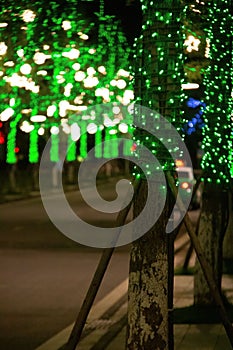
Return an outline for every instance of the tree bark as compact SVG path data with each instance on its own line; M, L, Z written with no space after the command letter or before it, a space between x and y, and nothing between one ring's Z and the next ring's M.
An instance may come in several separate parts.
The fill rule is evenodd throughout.
M225 264L226 268L233 266L233 196L231 192L229 195L229 217L228 224L225 236L223 243L223 260ZM231 267L231 272L233 268L233 267Z
M226 216L227 192L223 191L222 190L219 185L209 184L205 184L203 194L203 201L198 234L199 239L207 260L212 268L219 291L221 291L222 267L222 250L223 240L226 228ZM196 265L194 277L194 304L201 305L210 305L214 304L213 298L211 294L198 260L196 261Z
M9 176L9 188L10 192L16 192L17 188L16 174L17 168L17 164L15 163L16 164L12 164L10 165Z
M128 303L128 315L127 350L164 350L168 349L168 306L167 308L168 300L168 255L167 236L165 232L168 217L168 202L164 210L159 219L155 224L153 228L140 239L132 244L129 280ZM147 184L143 180L134 204L134 216L138 216L145 204L147 191ZM159 197L158 193L154 193L155 199L155 205L147 215L151 215L156 208L156 203L159 203Z

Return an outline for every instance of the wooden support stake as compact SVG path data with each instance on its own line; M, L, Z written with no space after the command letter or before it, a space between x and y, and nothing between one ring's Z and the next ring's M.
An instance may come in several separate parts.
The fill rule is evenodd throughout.
M112 248L108 248L104 249L98 265L82 305L71 333L67 343L61 348L64 350L75 350L77 345L79 341L88 316L93 303L100 286L108 265L115 248L114 244L116 244L121 232L121 228L120 227L124 225L126 219L132 204L135 196L138 191L140 180L135 180L133 185L134 189L134 193L131 202L120 211L117 218L116 223L116 227L120 226L119 227L119 231L117 236Z

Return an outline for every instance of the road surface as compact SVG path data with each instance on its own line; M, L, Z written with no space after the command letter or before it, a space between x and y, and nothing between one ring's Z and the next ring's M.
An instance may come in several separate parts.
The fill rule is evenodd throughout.
M0 255L1 277L0 296L1 300L0 333L0 348L6 350L30 350L35 349L75 321L77 315L101 255L102 249L83 246L71 240L58 231L50 221L39 197L31 199L11 202L0 205L1 228L0 233ZM95 301L96 304L123 282L128 277L129 255L129 245L116 248L107 270L102 284ZM67 200L75 211L78 207L82 216L91 223L101 224L108 227L114 224L117 214L97 215L83 203L77 190L67 193ZM115 198L114 186L113 182L107 182L100 186L102 196L109 200Z
M6 350L32 350L74 321L76 317L92 277L100 258L103 249L86 247L72 241L59 232L50 221L44 209L39 197L32 199L12 202L0 205L1 228L0 233L0 261L1 277L0 296L1 300L0 333L0 348ZM129 246L116 249L110 263L100 289L96 298L96 303L100 300L128 276ZM74 207L80 204L79 191L67 193L67 199ZM114 194L110 191L111 183L106 183L101 194L110 199ZM90 217L90 222L103 221L104 217ZM112 219L107 217L108 224L115 219L116 215L112 215ZM88 218L88 210L82 206L82 210Z

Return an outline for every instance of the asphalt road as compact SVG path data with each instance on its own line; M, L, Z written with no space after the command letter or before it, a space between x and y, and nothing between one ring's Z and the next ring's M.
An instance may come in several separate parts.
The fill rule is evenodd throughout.
M44 209L39 197L27 200L16 201L0 205L1 228L0 233L0 266L1 274L0 297L1 302L0 323L0 349L9 350L30 350L35 348L70 324L75 320L88 287L101 255L103 249L86 247L71 240L58 231L50 221ZM128 274L129 252L129 246L116 248L97 296L96 303L126 278ZM67 199L73 207L80 206L83 217L89 217L91 223L105 221L110 227L117 215L108 214L105 220L104 215L95 216L82 202L77 191L67 193ZM113 187L109 182L102 186L102 195L109 199L116 195L109 189Z
M0 271L1 275L0 294L1 305L0 320L0 349L7 350L33 350L75 321L77 315L103 250L99 248L93 248L81 245L71 240L64 235L53 225L48 216L39 197L33 199L14 201L0 205ZM129 255L130 246L124 246L115 249L114 253L95 301L96 303L128 277ZM67 193L67 199L74 211L78 212L81 217L90 223L106 227L114 226L117 214L107 214L101 213L97 214L82 201L78 190ZM115 199L114 182L104 182L100 187L101 196L108 200ZM50 194L56 197L56 192ZM194 212L194 222L196 213Z

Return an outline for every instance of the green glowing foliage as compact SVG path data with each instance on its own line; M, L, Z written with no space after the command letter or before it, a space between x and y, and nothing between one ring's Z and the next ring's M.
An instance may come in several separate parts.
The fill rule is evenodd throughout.
M206 181L228 185L232 174L232 161L233 127L232 112L233 108L232 89L233 66L232 39L233 26L228 1L224 0L213 2L213 5L208 7L209 9L206 32L210 42L210 57L211 63L206 71L203 83L205 87L207 108L204 114L204 122L205 122L203 146L204 154L202 164Z
M68 162L75 161L76 159L76 142L73 141L71 137L71 135L68 136L67 145L67 156L66 158Z
M100 14L91 19L85 18L78 10L78 5L76 1L67 1L67 6L61 6L56 0L46 3L42 1L30 2L25 0L15 3L11 1L9 5L0 12L0 94L2 102L0 109L0 120L9 124L14 130L9 132L7 161L13 163L17 160L11 146L16 144L17 128L27 133L31 133L30 140L29 161L35 163L39 158L37 143L39 137L49 138L52 128L61 125L58 132L66 135L67 141L67 146L72 145L67 156L67 160L74 160L76 147L72 144L71 125L70 119L72 115L78 115L89 107L100 103L117 102L127 105L133 100L133 93L131 83L132 78L129 73L129 50L124 36L120 28L120 23L115 18L104 15L102 2ZM103 117L94 120L92 116L78 119L83 132L87 130L90 122L94 123L98 126L103 125ZM81 135L79 155L85 158L88 148L88 135ZM52 141L51 160L56 162L59 143L55 140L60 138L52 135ZM101 141L102 133L97 129L96 143ZM96 156L101 157L100 149Z
M30 133L30 138L29 155L29 162L32 163L38 163L39 159L38 141L38 136L39 138L38 131L39 126L37 125L36 124L34 128Z
M59 137L58 133L55 133L51 135L51 143L50 154L50 158L52 162L57 162L55 163L59 162L60 158L59 153Z
M102 131L100 127L98 127L98 129L96 133L95 134L95 157L97 158L101 158L103 154L102 153L102 143L101 145L102 139Z

